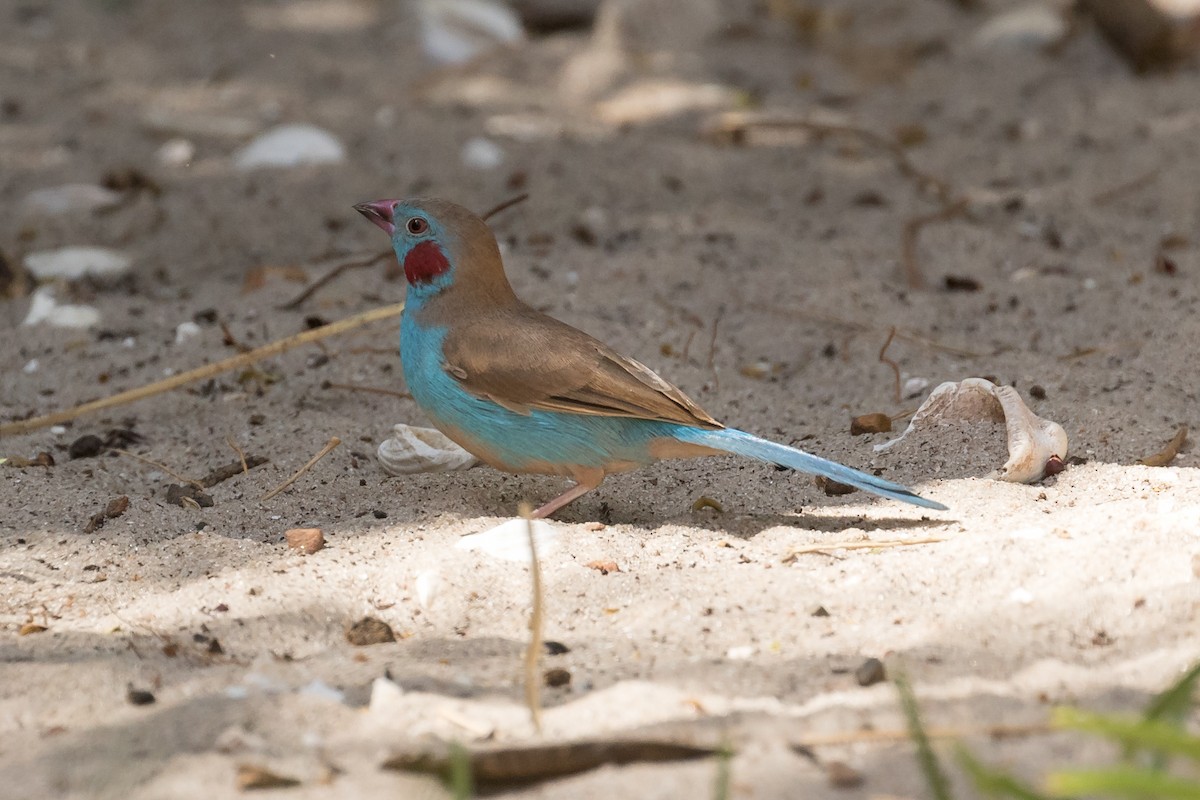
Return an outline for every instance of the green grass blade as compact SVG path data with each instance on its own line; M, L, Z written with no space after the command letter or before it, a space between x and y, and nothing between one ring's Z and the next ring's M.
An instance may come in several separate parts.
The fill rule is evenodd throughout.
M457 742L453 742L450 747L447 783L454 800L470 800L474 795L473 779L470 756L467 750Z
M713 796L714 800L726 800L730 797L731 779L731 763L733 755L733 749L725 743L716 753L717 761L717 768Z
M1192 707L1196 686L1200 679L1200 663L1196 663L1178 682L1156 697L1144 713L1145 719L1167 721L1180 724Z
M1052 723L1057 727L1098 734L1118 741L1128 748L1154 750L1167 754L1180 755L1200 762L1200 738L1170 723L1138 717L1131 718L1112 715L1096 714L1069 707L1056 708L1052 716Z
M917 748L918 764L935 800L952 800L948 779L932 748L928 737L922 724L916 700L906 676L899 673L894 680L899 696L909 733Z
M982 764L964 747L960 745L956 752L958 759L980 793L991 798L1015 798L1019 800L1050 800L1047 796L1037 793L1010 775L992 769Z
M1106 797L1135 798L1142 800L1149 798L1159 798L1163 800L1197 800L1200 796L1200 782L1157 771L1140 769L1133 767L1117 767L1106 769L1061 771L1050 775L1047 779L1046 785L1049 792L1056 795L1101 795Z

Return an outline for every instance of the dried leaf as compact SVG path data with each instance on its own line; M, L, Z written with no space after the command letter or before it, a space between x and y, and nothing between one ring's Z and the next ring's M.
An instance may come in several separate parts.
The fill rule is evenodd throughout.
M1189 430L1187 425L1181 425L1174 437L1167 444L1163 449L1156 453L1138 461L1139 464L1152 467L1161 467L1166 466L1172 462L1186 442Z
M892 428L892 421L889 415L877 412L858 416L852 419L850 429L851 435L860 435L870 433L890 432Z
M246 764L242 764L237 767L236 784L237 788L243 791L260 789L283 788L298 786L301 782L293 778L279 775L259 766Z
M610 740L606 741L583 741L519 747L474 750L467 753L471 773L479 789L487 791L499 788L526 785L587 771L605 765L624 765L642 762L656 763L704 758L717 754L714 748L665 741L645 740ZM441 745L435 749L397 754L381 765L384 769L448 775L451 765L449 747Z

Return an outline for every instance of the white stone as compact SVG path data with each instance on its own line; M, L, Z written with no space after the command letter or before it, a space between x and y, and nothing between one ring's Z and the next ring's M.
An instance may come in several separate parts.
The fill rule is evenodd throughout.
M385 472L394 476L427 472L456 471L470 468L477 463L477 459L437 430L400 424L393 426L393 437L381 443L377 451L378 458Z
M178 345L183 343L201 333L201 329L199 325L192 321L186 321L177 326L175 332L175 344Z
M462 149L461 156L464 165L475 169L488 170L498 168L504 161L504 152L498 145L486 138L476 137L466 142Z
M24 202L25 209L31 213L60 214L71 212L85 212L113 207L121 202L122 194L98 185L78 183L46 188L33 191L26 198Z
M436 600L440 590L442 581L439 572L433 569L428 569L420 572L416 577L415 586L417 601L421 608L428 611Z
M299 694L339 703L343 702L345 697L343 692L318 679L314 680L297 690Z
M371 693L368 708L371 713L391 716L397 709L398 704L402 702L404 695L404 689L393 681L385 677L376 677L371 685Z
M525 37L518 15L504 4L490 0L422 0L418 5L422 43L426 53L436 61L449 64L463 63L502 44L517 42Z
M321 128L305 124L290 124L276 127L260 135L234 155L234 165L243 170L264 167L291 167L306 164L326 164L343 162L346 156L344 147L336 137Z
M37 358L33 358L26 363L22 369L25 374L32 374L38 371L39 367L39 361Z
M194 159L196 151L195 145L187 138L173 138L164 143L158 150L155 158L164 166L177 167L188 165Z
M106 248L86 246L70 246L52 250L37 251L26 255L24 263L26 268L31 275L40 281L62 278L72 280L86 276L101 277L109 277L119 275L129 270L131 263L130 258L122 252Z
M1022 605L1029 605L1035 600L1034 595L1028 590L1023 587L1019 587L1011 591L1008 598L1010 602L1016 603Z
M1067 23L1062 12L1051 4L1038 2L997 14L981 26L974 36L976 45L984 49L1014 48L1019 49L1037 49L1047 47L1061 40L1067 34Z
M731 660L745 660L751 658L754 654L756 648L752 645L733 646L727 650L726 657Z
M95 307L80 305L61 305L57 303L52 290L48 287L41 287L32 294L30 308L22 324L31 326L45 322L55 327L78 328L91 327L99 323L101 318L100 312Z
M533 536L539 559L555 551L560 534L554 526L544 520L526 520L522 518L516 518L481 533L464 536L456 543L456 548L464 550L476 550L502 560L520 562L532 561L529 540L529 526L532 526Z

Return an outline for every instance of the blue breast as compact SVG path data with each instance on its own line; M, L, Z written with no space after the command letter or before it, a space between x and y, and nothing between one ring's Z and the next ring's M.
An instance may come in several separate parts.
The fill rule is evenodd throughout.
M437 427L455 429L488 453L491 460L513 471L525 471L540 464L603 468L615 462L651 463L654 459L649 452L650 443L656 439L673 436L679 426L666 422L536 410L528 414L517 413L488 400L469 394L443 369L443 343L448 332L445 328L423 327L405 313L401 328L401 354L405 379L414 399Z

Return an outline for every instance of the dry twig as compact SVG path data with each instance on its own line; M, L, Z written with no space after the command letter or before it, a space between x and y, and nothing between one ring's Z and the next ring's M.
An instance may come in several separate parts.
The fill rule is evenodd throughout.
M277 495L288 487L316 464L321 459L339 445L342 441L337 437L331 437L325 446L294 474L278 486L270 491L262 497L260 502L266 502Z
M346 384L330 381L322 383L322 388L339 389L380 394L397 397L405 399L412 399L412 395L406 392L378 387L365 386L353 384Z
M118 448L112 448L112 452L132 458L154 467L176 479L182 483L190 484L198 488L205 488L199 481L183 476L166 466L149 458L137 454L130 451Z
M1137 462L1141 465L1155 467L1161 467L1169 465L1177 455L1187 440L1189 428L1186 424L1180 427L1175 435L1162 450Z
M272 342L248 352L184 372L163 380L58 412L0 425L0 437L16 435L73 420L85 414L127 404L163 393L231 370L238 369L306 344L355 329L372 322L398 316L403 312L404 304L400 303L366 311L327 325Z
M540 563L538 558L530 505L522 503L519 514L525 519L531 559L532 607L530 621L530 640L526 651L524 663L525 671L525 693L535 730L540 734L542 729L540 697L540 678L538 674L538 663L543 640L544 620L543 598Z
M894 384L895 402L898 403L902 400L901 393L901 378L899 366L894 360L886 357L886 353L896 335L896 328L892 327L879 353L878 360L882 363L887 364L892 370L894 377Z
M793 563L799 555L814 553L826 553L833 550L843 549L847 550L860 549L879 549L945 542L954 537L948 536L933 536L910 539L884 540L864 540L844 542L821 543L805 545L790 549L783 559L783 563Z
M230 436L226 435L226 442L235 452L239 457L242 468L242 472L248 472L249 467L248 467L245 453Z

